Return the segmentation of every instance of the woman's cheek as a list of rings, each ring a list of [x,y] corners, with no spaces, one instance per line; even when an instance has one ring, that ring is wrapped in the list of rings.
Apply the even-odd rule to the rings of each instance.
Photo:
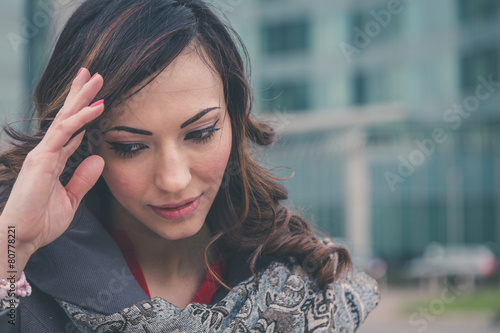
[[[231,151],[231,138],[230,133],[224,139],[224,144],[219,145],[217,152],[212,153],[210,161],[207,164],[207,168],[211,168],[209,172],[213,174],[218,182],[220,183],[224,175],[224,173],[228,164],[229,159]]]
[[[219,183],[221,182],[228,163],[229,157],[229,152],[226,154],[225,154],[215,161],[214,166],[215,171],[213,172],[217,174],[217,180]]]
[[[122,197],[125,196],[133,195],[133,193],[138,191],[142,188],[141,184],[141,180],[145,175],[131,174],[131,171],[125,168],[121,167],[115,167],[111,166],[104,169],[103,173],[103,177],[111,191],[116,196]]]

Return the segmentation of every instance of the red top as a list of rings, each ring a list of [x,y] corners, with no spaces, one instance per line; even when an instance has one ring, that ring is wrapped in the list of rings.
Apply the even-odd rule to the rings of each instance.
[[[151,297],[144,274],[126,232],[114,229],[111,233],[112,236],[118,245],[127,263],[129,268],[139,285],[150,298]],[[192,302],[194,303],[209,304],[220,284],[213,278],[208,269],[207,269],[203,282]],[[218,260],[210,265],[210,267],[219,277],[223,277],[225,273],[225,264],[220,255]]]

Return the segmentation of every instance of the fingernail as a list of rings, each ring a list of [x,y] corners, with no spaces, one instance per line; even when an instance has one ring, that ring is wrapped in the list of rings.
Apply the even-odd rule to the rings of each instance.
[[[76,76],[77,78],[81,72],[82,72],[83,68],[84,67],[80,68]]]
[[[97,75],[98,75],[98,72],[97,72],[91,77],[90,81],[91,80]]]
[[[90,105],[90,107],[95,107],[103,103],[104,101],[104,99],[100,99],[102,100],[99,100]]]

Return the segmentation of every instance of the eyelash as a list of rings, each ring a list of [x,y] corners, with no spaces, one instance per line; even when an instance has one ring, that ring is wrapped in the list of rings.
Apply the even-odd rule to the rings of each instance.
[[[142,150],[149,148],[145,145],[140,143],[133,143],[129,144],[123,143],[111,142],[105,141],[112,146],[110,148],[117,154],[121,157],[126,158],[132,157],[137,154]],[[194,131],[188,133],[184,140],[188,140],[190,139],[197,143],[203,144],[209,141],[214,135],[216,131],[220,130],[220,128],[215,128],[215,127],[219,120],[217,120],[212,126],[202,129]],[[188,138],[194,134],[199,134],[203,135],[204,133],[208,133],[200,138]]]

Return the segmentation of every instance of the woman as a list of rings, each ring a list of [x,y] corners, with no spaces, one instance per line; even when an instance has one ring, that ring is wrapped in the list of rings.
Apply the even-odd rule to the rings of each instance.
[[[67,22],[34,95],[39,127],[32,136],[7,130],[17,145],[1,156],[4,209],[0,219],[0,258],[16,257],[14,261],[0,261],[0,272],[13,280],[3,284],[4,293],[18,289],[17,312],[11,294],[5,297],[0,327],[25,332],[353,332],[378,302],[376,282],[359,271],[350,271],[350,258],[346,250],[314,235],[309,223],[282,204],[288,194],[278,180],[258,164],[250,154],[251,144],[270,145],[275,137],[271,127],[251,117],[251,96],[243,61],[230,31],[201,0],[86,0]],[[9,243],[15,245],[15,253],[6,251]]]

